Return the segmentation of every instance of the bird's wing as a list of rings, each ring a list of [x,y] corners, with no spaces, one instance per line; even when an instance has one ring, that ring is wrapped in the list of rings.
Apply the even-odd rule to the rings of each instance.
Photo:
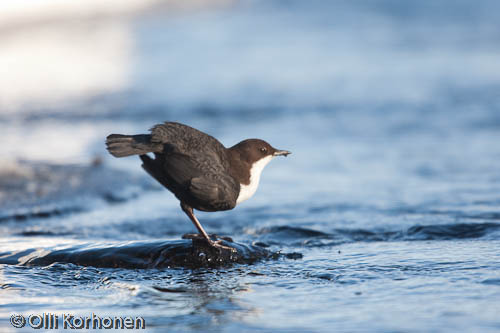
[[[195,208],[202,210],[227,210],[235,207],[240,188],[239,183],[228,174],[229,164],[226,154],[226,149],[218,140],[207,134],[185,125],[173,122],[168,122],[155,126],[151,129],[152,141],[165,145],[161,160],[161,170],[168,174],[170,188],[177,187],[187,191],[189,196],[199,204]],[[158,153],[157,159],[161,158]]]
[[[234,208],[239,194],[239,184],[231,177],[227,175],[206,175],[191,179],[189,190],[191,195],[200,203],[198,209],[203,208],[208,211],[215,210],[228,210]]]
[[[235,207],[240,188],[239,183],[227,173],[227,171],[219,160],[219,157],[212,153],[206,153],[200,154],[193,154],[187,155],[176,153],[168,154],[164,161],[165,164],[163,169],[168,173],[170,179],[187,191],[192,199],[198,203],[196,208],[200,210],[212,211],[217,210],[227,210]]]
[[[164,144],[165,149],[165,153],[174,152],[188,155],[205,151],[207,145],[219,152],[224,151],[225,147],[215,138],[205,133],[186,125],[174,122],[167,122],[154,126],[151,130],[151,141],[154,143],[159,143]]]

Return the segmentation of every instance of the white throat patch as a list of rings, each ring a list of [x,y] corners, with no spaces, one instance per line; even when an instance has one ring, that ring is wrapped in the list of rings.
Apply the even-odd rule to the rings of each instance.
[[[265,166],[272,160],[273,156],[270,155],[254,163],[250,171],[250,182],[248,185],[240,184],[240,190],[239,195],[237,199],[237,204],[238,204],[248,199],[253,196],[257,189],[259,184],[261,174]]]

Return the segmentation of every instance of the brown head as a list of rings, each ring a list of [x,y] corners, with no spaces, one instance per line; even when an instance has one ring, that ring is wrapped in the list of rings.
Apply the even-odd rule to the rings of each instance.
[[[285,150],[279,150],[271,146],[270,144],[263,140],[257,139],[247,139],[242,141],[230,148],[231,151],[236,152],[241,160],[246,162],[251,165],[256,162],[260,160],[269,156],[273,157],[278,156],[286,156],[292,153]]]
[[[239,203],[251,197],[255,192],[259,184],[261,172],[268,163],[276,156],[286,156],[292,153],[285,150],[279,150],[273,147],[265,141],[258,139],[247,139],[235,145],[228,150],[229,152],[233,175],[234,178],[239,181],[241,188],[237,203]]]

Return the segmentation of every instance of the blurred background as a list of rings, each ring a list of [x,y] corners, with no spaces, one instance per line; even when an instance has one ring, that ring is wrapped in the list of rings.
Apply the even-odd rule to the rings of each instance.
[[[418,127],[441,127],[444,132],[461,121],[489,129],[498,124],[498,87],[500,74],[499,49],[499,29],[495,13],[496,1],[484,0],[472,4],[468,1],[429,1],[402,3],[391,0],[351,1],[174,1],[103,1],[22,0],[2,2],[0,29],[0,108],[4,141],[1,158],[77,160],[86,158],[89,153],[102,153],[102,145],[96,145],[98,138],[111,130],[124,130],[139,121],[138,129],[163,120],[207,121],[205,130],[214,132],[218,126],[224,128],[248,122],[281,125],[284,118],[339,114],[349,122],[346,131],[359,130],[364,136],[390,124],[410,133]],[[292,138],[303,139],[298,132]]]
[[[397,330],[458,328],[473,331],[498,329],[500,162],[500,2],[493,0],[426,0],[422,1],[368,0],[305,1],[283,0],[138,0],[118,1],[13,0],[0,2],[0,226],[5,244],[43,242],[54,245],[71,240],[101,241],[177,237],[193,230],[174,199],[144,174],[137,158],[114,159],[105,152],[104,139],[109,133],[144,134],[153,125],[167,120],[183,122],[215,136],[227,147],[252,136],[294,153],[286,159],[277,159],[265,169],[257,195],[233,212],[199,215],[207,230],[230,235],[238,241],[251,242],[258,239],[284,250],[302,252],[307,260],[277,268],[261,267],[268,287],[252,286],[254,298],[246,294],[238,305],[222,303],[222,315],[209,310],[212,300],[195,307],[205,315],[181,321],[181,327],[210,322],[219,330],[298,327],[302,318],[306,329],[323,331],[334,316],[342,329]],[[170,320],[150,309],[144,311],[159,325],[172,325],[178,313],[173,310]],[[314,314],[310,321],[294,314],[297,299]],[[219,301],[226,298],[227,285],[212,280]],[[265,295],[274,295],[284,303],[263,301]],[[350,299],[359,292],[367,296],[362,303]],[[337,250],[353,254],[349,259],[337,256]],[[336,299],[324,298],[334,292],[343,296]],[[345,309],[335,315],[324,309]],[[457,282],[464,294],[455,294]],[[316,285],[325,280],[333,285]]]
[[[419,179],[445,172],[447,176],[474,167],[476,177],[484,177],[497,157],[496,141],[500,124],[500,61],[500,29],[496,15],[497,4],[494,0],[468,1],[427,1],[403,3],[391,0],[349,1],[161,1],[103,1],[24,0],[2,2],[0,26],[0,128],[3,140],[0,156],[4,178],[22,170],[19,160],[65,163],[88,163],[96,157],[115,167],[140,171],[135,160],[112,160],[105,151],[103,141],[108,133],[143,133],[154,124],[167,120],[184,122],[212,134],[229,146],[247,137],[259,137],[270,141],[273,145],[298,152],[297,157],[278,167],[310,177],[327,172],[317,186],[325,184],[331,188],[352,187],[355,178],[374,177],[399,188],[398,175],[410,182],[408,171]],[[287,173],[278,172],[269,177],[275,179]],[[360,182],[364,188],[371,187],[365,179]]]

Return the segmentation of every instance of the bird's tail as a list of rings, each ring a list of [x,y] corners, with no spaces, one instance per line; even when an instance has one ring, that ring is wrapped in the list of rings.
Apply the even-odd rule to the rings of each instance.
[[[142,134],[138,135],[132,135],[110,134],[106,139],[106,143],[107,149],[113,156],[118,157],[124,157],[134,155],[140,155],[155,151],[157,145],[153,144],[151,141],[151,135]]]

